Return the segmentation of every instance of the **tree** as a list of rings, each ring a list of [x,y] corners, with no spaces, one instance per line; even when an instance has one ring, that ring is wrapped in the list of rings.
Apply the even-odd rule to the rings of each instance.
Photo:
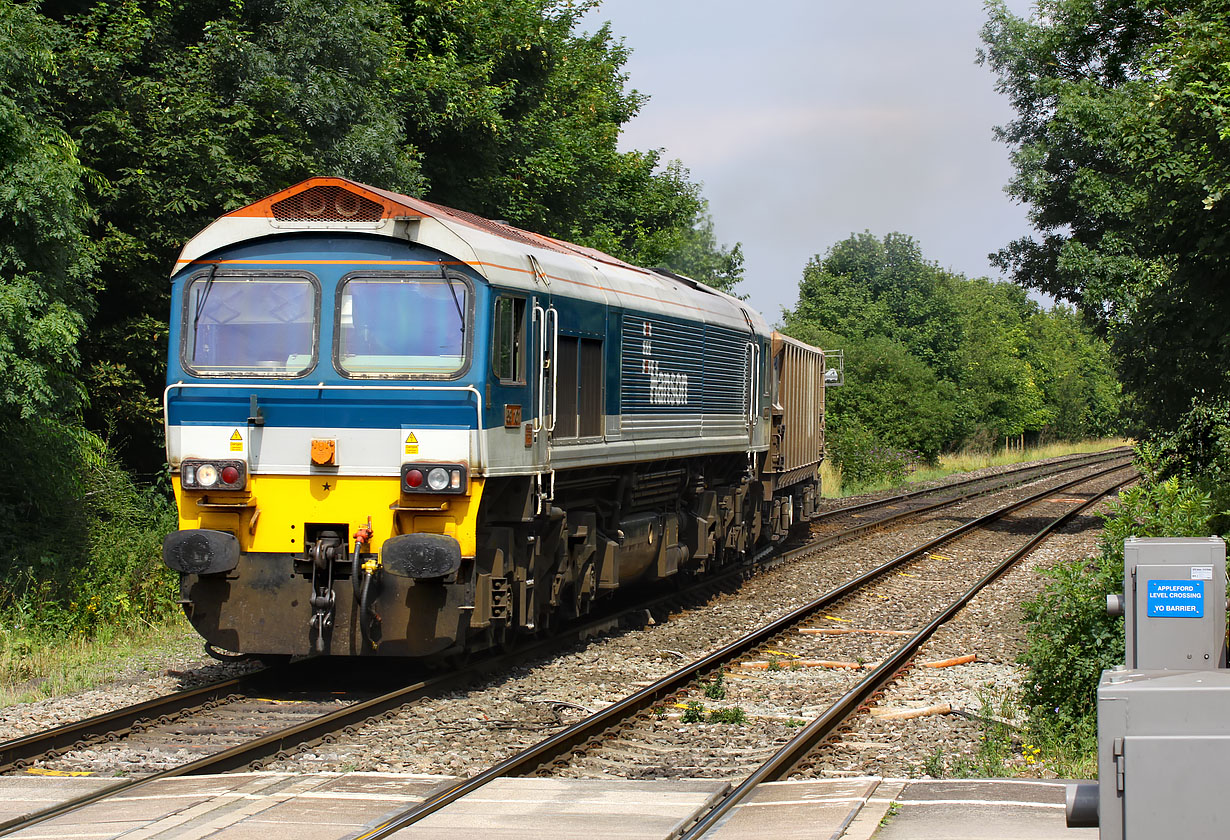
[[[1118,388],[1108,366],[1105,345],[1076,321],[1071,309],[1045,313],[1019,286],[951,273],[924,259],[917,241],[895,232],[880,239],[867,232],[851,236],[810,260],[804,271],[797,306],[784,314],[785,332],[810,343],[846,350],[847,384],[831,393],[830,416],[834,439],[850,449],[855,439],[891,449],[909,449],[932,461],[942,449],[987,444],[1026,432],[1072,439],[1106,434],[1117,428]]]
[[[723,292],[734,293],[736,285],[743,279],[744,259],[740,242],[729,248],[719,245],[716,238],[712,217],[708,214],[706,202],[691,227],[684,230],[681,240],[674,250],[665,257],[666,266],[674,271],[693,278]]]
[[[659,151],[617,151],[621,127],[637,114],[646,97],[625,89],[627,50],[606,25],[593,34],[576,34],[579,18],[598,3],[563,0],[526,0],[497,4],[482,0],[402,0],[400,7],[409,34],[406,136],[421,151],[429,199],[599,249],[634,263],[651,266],[663,264],[704,281],[731,286],[741,274],[741,253],[717,246],[699,188],[679,162],[663,165]]]
[[[786,315],[788,325],[795,318],[816,321],[844,336],[891,335],[944,379],[956,380],[959,366],[958,351],[962,338],[954,301],[953,276],[923,258],[919,244],[912,237],[893,232],[880,239],[866,231],[835,244],[823,258],[813,258],[805,269],[797,310]]]
[[[27,6],[0,0],[0,423],[34,416],[73,417],[83,395],[77,376],[77,343],[94,303],[87,287],[94,257],[85,231],[91,214],[82,194],[87,173],[78,158],[78,146],[57,126],[48,87],[60,69],[54,51],[55,27]]]
[[[1054,417],[1054,410],[1045,404],[1036,374],[1027,357],[1027,325],[1039,310],[1021,288],[980,278],[963,282],[958,300],[964,340],[961,350],[960,397],[961,425],[967,433],[978,432],[994,440],[1042,430]]]
[[[1113,365],[1108,346],[1094,336],[1074,309],[1060,304],[1047,311],[1039,311],[1028,321],[1026,354],[1044,403],[1051,411],[1048,433],[1058,439],[1073,440],[1089,437],[1107,437],[1120,430],[1121,387],[1113,374]]]
[[[998,75],[998,89],[1009,96],[1018,117],[997,132],[1012,147],[1016,175],[1008,190],[1027,205],[1040,238],[1021,238],[993,257],[1021,283],[1072,302],[1111,340],[1121,379],[1140,427],[1157,430],[1174,429],[1195,398],[1203,401],[1230,395],[1230,345],[1223,327],[1230,315],[1230,107],[1230,25],[1223,4],[1206,0],[1041,0],[1033,19],[1019,19],[994,0],[982,35],[988,49],[981,57]]]

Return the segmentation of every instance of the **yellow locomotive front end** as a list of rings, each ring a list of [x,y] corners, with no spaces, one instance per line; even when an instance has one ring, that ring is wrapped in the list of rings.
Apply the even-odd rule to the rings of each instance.
[[[180,527],[164,541],[164,562],[181,574],[181,602],[190,621],[213,649],[265,656],[316,654],[430,656],[463,646],[469,622],[483,480],[480,473],[483,418],[479,387],[487,367],[475,364],[475,299],[483,287],[481,276],[437,252],[391,236],[394,211],[382,197],[320,179],[220,220],[198,237],[203,243],[172,277],[172,316],[165,405],[168,459],[173,471]]]
[[[409,462],[400,477],[319,474],[310,476],[254,475],[246,477],[242,459],[186,459],[175,483],[180,530],[168,538],[168,563],[183,573],[182,601],[191,621],[211,645],[222,650],[266,655],[319,653],[427,656],[444,651],[465,635],[464,607],[470,602],[463,567],[475,557],[477,520],[483,487],[482,479],[465,479],[465,465]],[[259,439],[265,430],[236,428],[231,433],[238,439],[250,434]],[[338,441],[311,441],[314,452]]]

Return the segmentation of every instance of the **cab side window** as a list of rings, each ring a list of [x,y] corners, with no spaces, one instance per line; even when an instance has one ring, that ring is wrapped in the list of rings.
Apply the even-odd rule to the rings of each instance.
[[[520,384],[524,383],[525,336],[525,319],[526,299],[502,296],[496,300],[494,315],[494,329],[492,353],[492,364],[493,372],[501,382]]]

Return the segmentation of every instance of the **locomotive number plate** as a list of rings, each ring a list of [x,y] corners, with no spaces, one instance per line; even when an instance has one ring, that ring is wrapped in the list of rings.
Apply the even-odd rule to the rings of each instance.
[[[517,428],[521,425],[522,419],[522,406],[519,404],[505,404],[504,409],[504,424],[505,428]]]

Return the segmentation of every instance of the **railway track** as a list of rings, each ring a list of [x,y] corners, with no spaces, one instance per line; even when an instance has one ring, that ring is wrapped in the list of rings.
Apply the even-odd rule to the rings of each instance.
[[[977,476],[836,508],[822,513],[811,521],[816,538],[829,537],[825,545],[859,536],[870,531],[971,499],[1077,468],[1103,463],[1123,457],[1128,451],[1125,446],[1097,453],[1070,456],[1045,462],[1014,467],[991,475]]]
[[[680,769],[676,754],[681,745],[663,737],[664,730],[678,728],[678,723],[664,723],[663,710],[690,696],[702,696],[718,682],[717,674],[730,674],[746,664],[769,671],[787,636],[796,650],[800,639],[825,636],[824,630],[863,631],[874,641],[871,658],[849,662],[800,662],[798,666],[856,675],[823,687],[828,697],[821,712],[786,728],[797,730],[765,755],[729,749],[733,734],[728,728],[715,739],[698,738],[705,763],[696,762],[682,775],[743,776],[683,837],[692,840],[716,825],[759,784],[784,778],[847,718],[907,665],[918,648],[980,591],[1070,519],[1136,478],[1129,463],[1115,463],[1090,476],[1083,476],[1019,500],[924,543],[727,646],[687,666],[574,725],[433,796],[361,836],[357,840],[378,840],[416,823],[497,778],[522,775],[607,775],[610,767],[626,768],[650,755],[650,763],[669,756],[673,770]],[[941,603],[923,625],[908,631],[872,627],[844,628],[835,614],[861,597],[877,598],[876,587],[897,573],[921,576],[952,571],[954,557],[937,550],[953,551],[954,541],[1059,496],[1067,509],[1057,516],[1045,516],[1045,523],[1011,553],[980,565],[949,589],[958,589]],[[1100,479],[1102,484],[1078,502],[1061,495]],[[739,754],[739,766],[719,766],[724,752],[715,748],[714,739],[725,746],[725,755]],[[793,653],[779,657],[778,669],[789,666]],[[606,750],[608,757],[596,769],[591,763]],[[809,696],[818,686],[810,684],[802,693]]]
[[[311,707],[320,698],[277,703],[258,732],[244,738],[244,724],[237,727],[242,743],[226,744],[203,757],[183,756],[191,759],[141,778],[127,779],[103,791],[0,826],[0,833],[7,833],[143,784],[172,776],[222,772],[254,766],[291,750],[330,739],[334,734],[386,713],[446,692],[535,656],[543,656],[568,644],[569,637],[546,640],[511,654],[496,657],[451,674],[428,676],[390,692],[368,697],[332,698],[333,708]],[[180,709],[168,712],[155,701],[57,730],[0,745],[0,760],[11,769],[51,750],[63,753],[74,746],[90,744],[151,730],[151,722],[172,723],[198,711],[229,707],[234,711],[252,707],[253,697],[269,684],[269,672],[174,695],[164,700]],[[975,488],[988,484],[986,479],[965,481],[857,506],[863,516],[874,507],[900,506],[905,498],[913,499],[945,492],[948,496],[912,507],[906,514],[915,516],[973,495],[995,491]],[[1104,454],[1065,459],[1062,463],[1020,468],[994,477],[995,489],[1032,480],[1043,474],[1082,468],[1118,456]],[[818,543],[826,545],[883,525],[883,518],[853,524],[841,531],[825,534]],[[573,637],[611,628],[621,618],[609,616],[576,629]],[[194,725],[196,736],[206,731],[215,737],[223,727],[218,721]],[[284,720],[288,710],[277,706],[298,706],[300,721]],[[665,609],[677,595],[647,605],[651,609]],[[890,510],[890,521],[899,521],[902,510]],[[286,672],[278,671],[274,682],[284,681]],[[243,715],[231,716],[235,722],[243,724]]]

